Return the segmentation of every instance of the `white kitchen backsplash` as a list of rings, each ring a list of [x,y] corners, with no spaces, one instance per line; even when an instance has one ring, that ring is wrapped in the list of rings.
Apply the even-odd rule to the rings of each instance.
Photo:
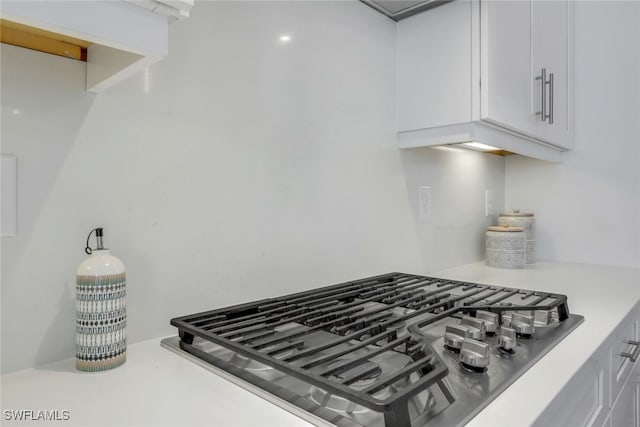
[[[2,44],[2,153],[17,156],[17,236],[2,238],[2,372],[8,372],[74,356],[74,269],[84,257],[85,231],[101,225],[128,268],[129,343],[176,333],[167,321],[175,316],[395,270],[427,274],[439,269],[484,259],[485,228],[507,207],[536,213],[538,257],[544,259],[637,266],[640,259],[639,95],[640,55],[637,49],[640,4],[633,2],[577,2],[576,7],[576,146],[559,165],[513,156],[505,158],[458,149],[398,149],[395,131],[395,28],[393,22],[358,2],[198,2],[190,19],[170,25],[170,57],[98,96],[86,92],[84,63]],[[420,216],[419,187],[429,187],[428,215]],[[485,216],[485,190],[493,195],[493,215]],[[593,86],[614,70],[615,78]]]
[[[576,146],[559,165],[514,156],[501,157],[453,148],[398,150],[395,131],[395,28],[393,22],[359,2],[198,2],[190,19],[170,25],[170,57],[98,96],[86,92],[84,63],[2,44],[2,153],[17,156],[17,236],[2,237],[2,372],[8,372],[74,356],[74,269],[84,257],[85,231],[101,225],[128,268],[129,343],[176,333],[167,321],[175,316],[395,270],[427,274],[439,269],[484,259],[485,228],[507,207],[536,213],[538,257],[544,259],[637,266],[640,261],[640,174],[639,81],[640,69],[638,3],[577,2],[576,7]],[[428,215],[420,216],[419,187],[429,187]],[[485,190],[493,196],[493,215],[485,216]],[[614,70],[606,85],[592,85]]]
[[[84,91],[84,63],[10,46],[2,45],[2,151],[18,155],[19,234],[2,240],[2,371],[7,372],[74,356],[74,272],[84,257],[86,230],[102,226],[127,267],[128,343],[176,333],[168,324],[170,317],[391,271],[423,273],[483,259],[483,231],[492,218],[484,217],[484,190],[493,189],[497,211],[504,206],[504,158],[470,151],[398,150],[395,131],[395,27],[392,21],[358,2],[198,2],[190,19],[170,25],[170,57],[98,96]],[[418,212],[418,187],[432,187],[430,218],[421,222]]]

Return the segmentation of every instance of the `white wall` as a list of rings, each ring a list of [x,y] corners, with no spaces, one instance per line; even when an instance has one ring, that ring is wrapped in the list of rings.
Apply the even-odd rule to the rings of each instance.
[[[138,76],[97,96],[84,92],[84,64],[2,44],[2,152],[18,156],[19,236],[2,239],[2,371],[7,372],[74,356],[74,275],[77,264],[83,260],[86,235],[95,226],[105,227],[105,244],[126,263],[128,279],[129,343],[176,333],[168,324],[170,317],[391,271],[425,272],[482,259],[482,232],[489,221],[483,213],[484,187],[503,195],[504,159],[473,152],[450,153],[427,149],[398,151],[395,136],[395,27],[391,21],[358,2],[198,2],[190,19],[171,25],[169,57]],[[417,186],[432,185],[434,198],[431,220],[420,223],[417,214]],[[285,32],[293,35],[291,44],[279,44],[278,37]]]
[[[575,3],[576,40],[575,65],[575,150],[565,153],[563,164],[552,164],[533,160],[518,156],[509,157],[506,162],[506,207],[533,211],[537,218],[538,256],[544,259],[629,266],[640,266],[640,2],[580,2]]]

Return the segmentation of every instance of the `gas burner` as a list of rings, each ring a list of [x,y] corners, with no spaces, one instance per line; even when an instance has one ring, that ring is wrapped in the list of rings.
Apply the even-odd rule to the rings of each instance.
[[[398,318],[400,319],[416,311],[417,310],[409,308],[401,307],[397,307],[392,310],[393,315]],[[402,320],[400,320],[393,325],[393,328],[399,331],[406,327],[406,321]]]
[[[256,361],[250,359],[246,357],[236,353],[234,353],[229,361],[233,365],[245,369],[249,371],[262,371],[274,369],[269,366]]]
[[[369,412],[372,411],[365,407],[358,405],[343,397],[333,394],[315,386],[310,386],[309,391],[309,395],[310,399],[319,405],[327,409],[343,413],[354,414]],[[372,395],[375,397],[382,399],[389,397],[392,393],[388,387]]]
[[[354,403],[347,399],[324,390],[324,389],[314,386],[310,386],[309,391],[309,396],[312,401],[325,408],[342,413],[349,414],[360,414],[372,411],[365,407]],[[378,364],[371,361],[367,361],[357,367],[338,375],[330,376],[329,379],[336,381],[341,381],[346,378],[359,372],[370,372],[365,376],[355,381],[347,386],[356,391],[360,391],[372,384],[381,376],[383,369]],[[372,395],[375,399],[384,400],[410,385],[419,379],[418,375],[416,374],[385,387]],[[429,389],[425,394],[413,398],[411,403],[412,409],[419,413],[423,413],[429,410],[435,403],[435,398]],[[342,364],[350,359],[339,359],[327,367],[329,368]]]
[[[311,386],[309,390],[309,397],[316,403],[325,408],[345,413],[361,413],[370,411],[370,409],[356,404],[340,396],[335,395],[315,386]],[[346,378],[359,372],[368,372],[365,376],[350,384],[349,387],[357,391],[361,390],[373,383],[379,378],[382,372],[382,368],[376,363],[370,361],[366,361],[357,367],[329,377],[329,379],[339,382]],[[372,395],[379,399],[384,399],[392,395],[392,391],[389,386]],[[329,369],[342,364],[350,359],[343,359],[336,360],[326,368]]]
[[[382,371],[381,367],[376,363],[369,361],[365,361],[356,368],[351,369],[340,374],[332,375],[328,378],[335,381],[341,381],[349,377],[348,373],[354,374],[356,370],[365,373],[365,375],[349,385],[355,389],[361,389],[368,385],[372,384],[381,375]],[[341,364],[346,360],[339,360],[331,364],[328,368],[332,368]]]
[[[330,328],[331,333],[343,336],[358,332],[359,330],[371,327],[384,322],[386,331],[396,331],[397,337],[406,334],[406,329],[407,321],[402,319],[409,314],[414,312],[415,310],[403,307],[396,307],[392,309],[388,309],[385,304],[374,302],[362,303],[362,312],[357,315],[357,321],[347,325],[338,324]],[[363,341],[380,332],[375,330],[371,333],[366,333],[360,336],[358,340]]]

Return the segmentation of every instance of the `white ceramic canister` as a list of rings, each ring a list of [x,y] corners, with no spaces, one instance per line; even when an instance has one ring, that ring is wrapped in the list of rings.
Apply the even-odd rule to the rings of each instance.
[[[512,212],[501,213],[498,219],[498,225],[507,225],[515,227],[519,227],[524,228],[526,249],[526,264],[534,264],[536,261],[536,239],[535,235],[536,231],[536,222],[533,213],[521,212],[517,209]]]
[[[121,365],[126,361],[126,281],[124,265],[119,259],[111,255],[110,251],[102,246],[102,228],[96,228],[91,233],[96,232],[97,248],[92,250],[88,244],[85,250],[90,256],[78,266],[76,280],[76,368],[81,371],[87,371],[91,372],[108,370]]]
[[[519,227],[512,227],[508,225],[502,226],[489,226],[486,235],[486,264],[491,267],[512,269],[523,268],[526,260],[525,239],[525,234],[523,228]]]

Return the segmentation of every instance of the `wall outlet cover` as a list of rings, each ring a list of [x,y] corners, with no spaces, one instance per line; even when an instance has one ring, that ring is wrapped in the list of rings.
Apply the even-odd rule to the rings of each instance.
[[[421,221],[425,221],[429,219],[431,215],[432,205],[432,195],[431,190],[433,189],[429,186],[420,186],[419,191],[419,216]]]
[[[494,191],[486,188],[485,193],[485,216],[489,216],[496,215],[495,208],[495,202]]]

